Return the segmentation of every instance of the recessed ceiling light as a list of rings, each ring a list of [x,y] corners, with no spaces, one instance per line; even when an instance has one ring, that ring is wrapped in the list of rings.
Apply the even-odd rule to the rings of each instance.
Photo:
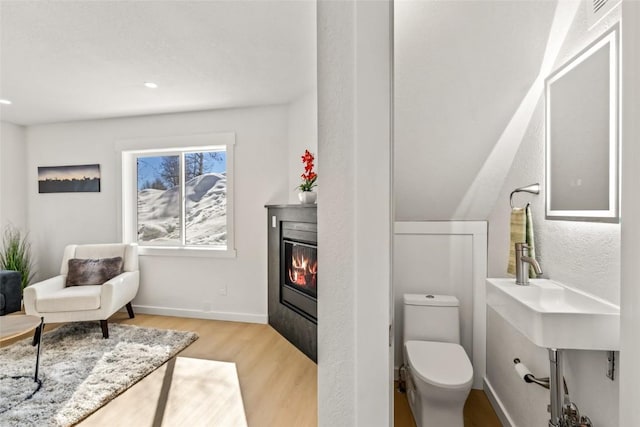
[[[153,89],[158,88],[158,85],[156,83],[152,82],[145,82],[144,85],[145,87]]]
[[[5,99],[0,99],[0,104],[10,105],[13,103],[9,100]]]

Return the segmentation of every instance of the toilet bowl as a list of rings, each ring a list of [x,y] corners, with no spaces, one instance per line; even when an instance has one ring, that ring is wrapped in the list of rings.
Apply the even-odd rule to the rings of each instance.
[[[408,341],[405,345],[406,360],[408,361],[407,390],[407,396],[413,415],[418,427],[444,426],[451,427],[463,427],[463,408],[471,388],[473,380],[473,371],[472,366],[463,348],[459,344],[422,341]]]
[[[418,427],[464,427],[463,409],[473,382],[473,368],[465,350],[459,343],[459,301],[454,296],[406,294],[404,298],[404,357],[406,372],[406,380],[407,398],[415,421]]]

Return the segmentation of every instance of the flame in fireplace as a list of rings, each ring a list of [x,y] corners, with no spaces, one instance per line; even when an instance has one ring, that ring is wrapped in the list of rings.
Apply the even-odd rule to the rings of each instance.
[[[308,260],[305,256],[301,255],[295,256],[297,255],[293,255],[292,258],[292,267],[295,269],[306,270],[308,264]]]
[[[288,272],[290,282],[293,284],[304,287],[309,286],[316,287],[317,267],[317,260],[313,260],[299,252],[292,254],[291,265]]]

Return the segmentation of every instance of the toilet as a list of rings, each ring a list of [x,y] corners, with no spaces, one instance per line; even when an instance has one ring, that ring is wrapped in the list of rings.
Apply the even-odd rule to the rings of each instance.
[[[464,348],[460,345],[459,302],[456,297],[443,295],[404,294],[404,321],[403,334],[407,397],[415,421],[418,427],[444,426],[451,427],[464,427],[463,408],[472,385],[473,377],[473,368]]]

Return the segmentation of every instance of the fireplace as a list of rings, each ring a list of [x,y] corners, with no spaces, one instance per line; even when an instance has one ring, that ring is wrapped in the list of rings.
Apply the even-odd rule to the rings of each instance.
[[[318,276],[317,237],[316,224],[292,222],[282,222],[282,234],[280,246],[281,254],[280,283],[280,302],[287,307],[317,324],[317,292]]]
[[[268,205],[267,225],[268,229],[268,322],[273,328],[312,360],[317,362],[317,298],[318,282],[317,205],[294,204],[292,205]]]

